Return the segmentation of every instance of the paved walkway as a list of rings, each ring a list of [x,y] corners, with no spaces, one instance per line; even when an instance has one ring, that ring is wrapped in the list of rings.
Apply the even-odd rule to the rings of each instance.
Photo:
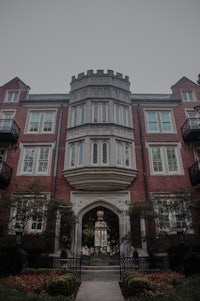
[[[98,267],[93,267],[85,267],[82,271],[82,282],[77,295],[76,301],[124,301],[119,284],[120,277],[119,272],[119,267],[110,266]]]
[[[83,281],[79,289],[76,300],[77,301],[124,301],[119,284],[118,282],[113,282],[93,281],[85,282]]]

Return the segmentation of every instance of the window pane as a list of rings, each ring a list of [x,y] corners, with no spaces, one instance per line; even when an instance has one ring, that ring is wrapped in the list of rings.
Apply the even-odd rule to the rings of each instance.
[[[97,143],[94,143],[93,146],[93,163],[96,164],[97,164],[98,158],[98,154]]]
[[[94,107],[94,111],[93,114],[94,112],[93,120],[94,122],[98,122],[98,105],[95,104]]]
[[[116,145],[116,155],[117,163],[118,165],[122,165],[122,157],[121,146],[118,142]]]
[[[104,103],[102,106],[102,122],[106,122],[107,120],[107,107]]]
[[[171,123],[170,114],[169,112],[161,112],[160,115],[162,127],[162,129],[165,133],[166,132],[172,131],[172,127]]]
[[[123,125],[126,126],[127,124],[127,109],[125,108],[123,108]]]
[[[168,165],[169,171],[177,171],[178,169],[176,154],[175,148],[173,147],[167,147],[167,153]]]
[[[25,151],[24,164],[23,171],[26,172],[32,172],[33,166],[33,162],[35,151],[35,149],[33,148],[26,148]]]
[[[41,113],[31,113],[29,127],[29,131],[32,132],[38,132],[39,130],[40,114]]]
[[[76,152],[76,147],[74,144],[71,148],[71,166],[75,166],[75,162]]]
[[[120,113],[119,106],[115,106],[115,120],[116,124],[120,124]]]
[[[80,124],[84,124],[85,122],[85,106],[82,106],[81,109],[81,117]]]
[[[156,112],[147,112],[147,116],[148,128],[149,131],[158,131],[157,115]]]
[[[83,143],[80,143],[79,148],[79,165],[82,165],[83,163]]]
[[[163,170],[162,166],[161,151],[159,147],[153,147],[152,150],[152,154],[153,166],[153,170],[156,172],[158,172]]]
[[[78,120],[78,112],[77,108],[75,108],[73,114],[73,126],[77,126]]]
[[[106,164],[107,162],[107,144],[105,143],[103,143],[103,164]]]
[[[48,163],[49,149],[50,148],[41,148],[40,150],[40,154],[38,168],[38,172],[47,172]]]
[[[129,166],[130,165],[129,158],[129,150],[128,146],[125,146],[125,166]]]
[[[53,118],[54,114],[52,113],[44,113],[44,122],[43,131],[52,131],[53,122]]]

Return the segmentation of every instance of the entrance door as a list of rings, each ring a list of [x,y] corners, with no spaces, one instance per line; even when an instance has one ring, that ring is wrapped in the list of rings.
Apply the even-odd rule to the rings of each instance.
[[[105,254],[111,255],[119,254],[119,223],[118,216],[110,210],[105,207],[96,207],[85,214],[83,218],[82,227],[82,255],[98,255]]]

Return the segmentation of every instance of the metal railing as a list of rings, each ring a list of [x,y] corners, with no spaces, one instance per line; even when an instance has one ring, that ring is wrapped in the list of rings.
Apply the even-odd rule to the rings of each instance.
[[[56,268],[63,268],[72,270],[75,273],[76,281],[81,281],[81,257],[76,257],[72,258],[53,258],[53,267]]]
[[[191,132],[196,130],[199,131],[200,131],[200,118],[187,118],[182,127],[181,126],[181,131],[184,142],[185,140],[186,142]]]
[[[126,270],[138,269],[142,270],[149,269],[164,269],[168,268],[168,257],[166,256],[155,256],[153,257],[140,257],[136,258],[130,257],[120,257],[120,278],[121,280],[122,272]]]
[[[19,127],[15,121],[14,119],[0,119],[0,133],[2,136],[2,134],[7,135],[9,135],[7,134],[12,135],[13,138],[15,142],[18,140],[20,132],[20,128]],[[2,138],[1,140],[3,141]]]

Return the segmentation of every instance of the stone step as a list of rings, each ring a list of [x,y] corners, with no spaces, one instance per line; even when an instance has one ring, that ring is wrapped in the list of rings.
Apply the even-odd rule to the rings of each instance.
[[[94,268],[90,266],[88,267],[82,267],[81,272],[81,281],[104,281],[108,282],[119,281],[120,279],[120,269],[121,268],[117,267],[114,268],[110,266],[108,267],[104,266],[94,267]]]

